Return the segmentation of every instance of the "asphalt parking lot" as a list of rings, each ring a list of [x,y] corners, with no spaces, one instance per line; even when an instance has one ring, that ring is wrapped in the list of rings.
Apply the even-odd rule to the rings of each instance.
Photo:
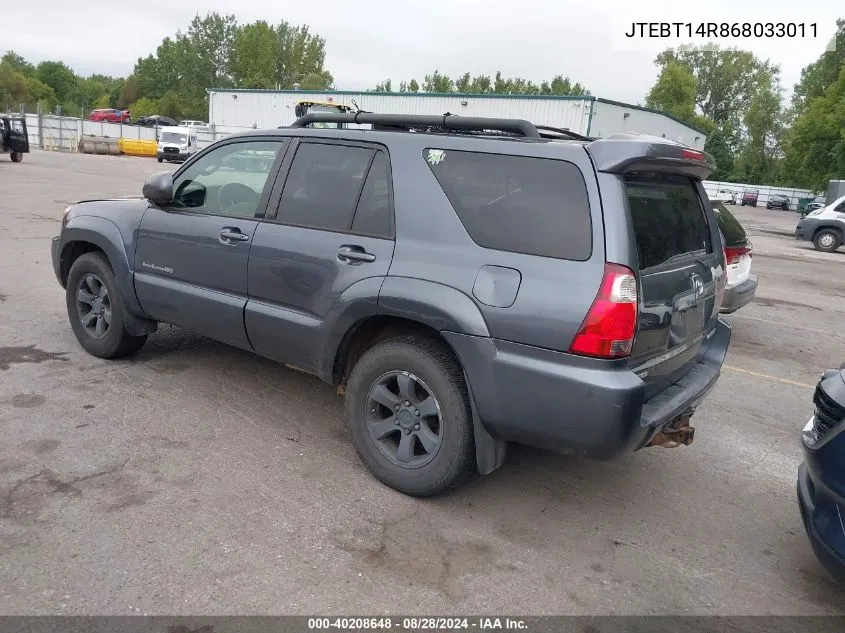
[[[18,165],[0,158],[0,614],[403,614],[845,614],[845,595],[820,568],[805,536],[794,496],[800,454],[799,431],[811,413],[812,388],[822,370],[845,362],[845,341],[838,326],[845,317],[845,254],[818,254],[783,235],[798,217],[760,208],[739,211],[755,242],[754,271],[761,277],[757,300],[728,319],[733,328],[732,346],[718,386],[693,419],[697,439],[690,448],[650,448],[616,463],[589,462],[513,447],[504,468],[447,496],[430,500],[409,499],[377,483],[358,461],[343,423],[341,397],[317,379],[165,325],[132,360],[108,362],[84,354],[68,326],[63,293],[51,270],[49,244],[67,203],[90,197],[138,195],[145,176],[162,167],[150,160],[35,152]]]

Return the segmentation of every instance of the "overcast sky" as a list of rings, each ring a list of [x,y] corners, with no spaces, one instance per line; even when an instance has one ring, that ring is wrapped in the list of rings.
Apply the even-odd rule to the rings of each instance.
[[[323,0],[283,3],[271,0],[216,0],[199,10],[234,14],[243,23],[260,19],[305,24],[326,38],[327,67],[335,76],[337,89],[369,89],[382,79],[392,78],[395,88],[401,79],[418,78],[436,69],[453,77],[465,71],[475,74],[494,74],[496,70],[542,82],[560,73],[586,85],[597,96],[633,103],[642,102],[657,74],[653,61],[659,50],[685,42],[704,43],[701,39],[625,38],[633,22],[804,22],[806,36],[792,39],[752,38],[720,41],[727,45],[736,45],[781,65],[783,86],[790,91],[804,66],[817,59],[834,35],[836,17],[845,17],[844,6],[831,0],[715,0],[671,4],[665,0],[522,1],[486,0]],[[145,0],[113,3],[89,0],[39,0],[34,4],[3,1],[1,47],[13,50],[34,62],[49,59],[65,60],[78,74],[103,73],[117,75],[130,74],[137,58],[152,53],[163,37],[185,29],[197,11],[198,3],[175,0]],[[818,37],[812,37],[811,23],[817,23]]]

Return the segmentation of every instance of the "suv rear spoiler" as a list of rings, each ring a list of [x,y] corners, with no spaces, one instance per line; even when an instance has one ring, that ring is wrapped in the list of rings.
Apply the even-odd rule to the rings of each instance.
[[[716,168],[712,155],[665,138],[633,133],[621,133],[591,142],[585,146],[598,172],[625,173],[636,171],[667,171],[684,174],[697,179],[704,180],[712,174]]]

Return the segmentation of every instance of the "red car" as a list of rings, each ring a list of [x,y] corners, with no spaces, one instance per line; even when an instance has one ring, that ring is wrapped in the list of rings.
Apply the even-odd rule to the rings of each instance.
[[[106,109],[98,109],[91,112],[89,116],[90,121],[100,122],[123,123],[131,123],[131,111],[108,108]]]

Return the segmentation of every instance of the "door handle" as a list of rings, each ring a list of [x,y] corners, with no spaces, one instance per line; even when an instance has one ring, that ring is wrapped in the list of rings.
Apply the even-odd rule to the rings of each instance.
[[[220,231],[219,236],[221,241],[228,242],[241,242],[249,240],[249,236],[243,233],[236,229],[232,228],[225,228]]]
[[[376,260],[376,256],[363,250],[361,247],[343,246],[338,249],[337,256],[341,261],[362,262],[372,262]]]

